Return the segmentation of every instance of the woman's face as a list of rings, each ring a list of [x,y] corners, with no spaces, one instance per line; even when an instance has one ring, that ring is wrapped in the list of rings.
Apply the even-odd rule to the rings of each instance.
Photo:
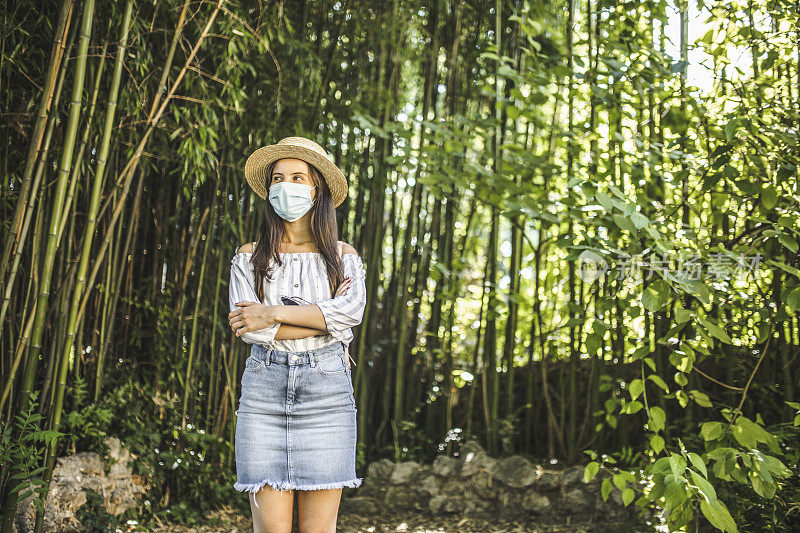
[[[285,158],[277,161],[273,169],[270,184],[270,186],[282,182],[299,183],[311,186],[315,185],[309,171],[309,166],[305,161],[294,158]],[[311,190],[312,199],[316,197],[318,187]]]

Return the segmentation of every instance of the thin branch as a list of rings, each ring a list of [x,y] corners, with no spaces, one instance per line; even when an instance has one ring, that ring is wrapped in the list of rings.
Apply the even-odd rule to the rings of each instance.
[[[729,428],[733,423],[741,412],[742,407],[745,400],[750,386],[766,354],[772,339],[772,333],[774,324],[771,324],[769,330],[767,340],[760,356],[751,374],[743,391],[741,399],[728,426]]]
[[[742,391],[746,390],[744,388],[732,386],[722,382],[710,376],[699,369],[695,366],[693,366],[693,370],[694,370],[707,379],[719,385],[732,390]]]

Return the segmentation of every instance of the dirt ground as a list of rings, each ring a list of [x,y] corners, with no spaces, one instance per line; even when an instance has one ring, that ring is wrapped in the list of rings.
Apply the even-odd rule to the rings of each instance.
[[[546,525],[516,521],[488,520],[476,518],[449,517],[445,516],[434,517],[423,514],[406,513],[402,515],[368,516],[340,514],[338,522],[337,533],[384,533],[391,532],[414,533],[545,533],[631,533],[635,530],[620,524],[558,524]],[[164,524],[156,529],[150,530],[156,533],[249,533],[253,531],[250,517],[241,515],[238,511],[226,509],[213,514],[209,520],[209,525],[193,528],[170,524]]]

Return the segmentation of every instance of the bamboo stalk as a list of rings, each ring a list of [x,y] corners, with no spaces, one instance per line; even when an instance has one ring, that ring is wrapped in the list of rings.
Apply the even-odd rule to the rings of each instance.
[[[81,103],[86,67],[87,53],[94,12],[94,0],[85,0],[77,56],[75,74],[73,81],[69,118],[67,123],[56,185],[56,189],[50,215],[49,232],[38,286],[39,292],[34,312],[35,316],[30,349],[26,359],[20,389],[19,406],[26,406],[32,389],[41,348],[55,257],[59,242],[59,223],[63,212],[67,181],[71,167]],[[2,533],[10,533],[12,522],[17,508],[18,492],[13,492],[9,497],[5,512]],[[19,480],[11,478],[10,489],[18,485]],[[18,467],[11,470],[17,473]]]
[[[51,53],[45,85],[42,93],[32,134],[25,166],[21,179],[22,183],[12,224],[10,237],[6,240],[0,262],[0,280],[6,280],[0,290],[5,293],[5,287],[13,286],[16,272],[14,271],[7,281],[5,275],[9,260],[14,250],[21,248],[24,244],[24,233],[22,233],[22,223],[28,201],[29,195],[36,195],[37,185],[31,183],[31,179],[35,165],[40,155],[43,143],[46,121],[51,120],[50,109],[54,101],[53,109],[58,109],[58,101],[61,93],[60,88],[62,77],[58,84],[60,90],[54,91],[59,73],[63,71],[62,63],[74,5],[74,0],[62,0],[58,23]],[[0,316],[0,323],[4,323],[4,311]]]

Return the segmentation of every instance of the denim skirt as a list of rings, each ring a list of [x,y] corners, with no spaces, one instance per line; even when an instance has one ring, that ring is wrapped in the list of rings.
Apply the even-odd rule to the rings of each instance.
[[[360,486],[363,478],[357,478],[355,468],[357,429],[357,412],[351,374],[343,344],[338,341],[320,348],[303,352],[293,352],[274,350],[253,343],[242,377],[240,398],[235,431],[236,490],[254,493],[267,485],[281,491],[330,489]]]

